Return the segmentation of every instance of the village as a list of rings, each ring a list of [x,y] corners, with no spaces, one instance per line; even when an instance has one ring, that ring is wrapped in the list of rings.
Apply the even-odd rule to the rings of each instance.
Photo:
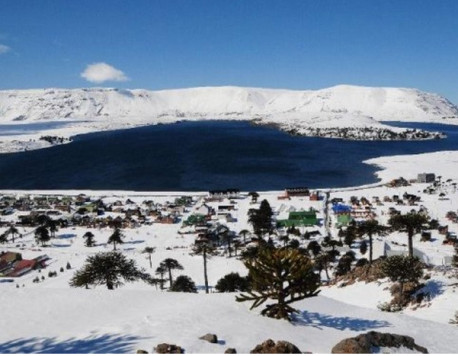
[[[385,226],[392,215],[418,211],[431,219],[430,225],[417,234],[413,253],[423,261],[431,265],[448,266],[452,265],[458,227],[458,212],[454,203],[457,194],[455,181],[445,180],[432,174],[419,174],[417,179],[408,181],[402,178],[393,180],[385,185],[369,189],[334,191],[312,191],[304,187],[287,188],[284,192],[259,193],[255,192],[241,192],[237,189],[231,189],[177,196],[130,196],[126,195],[110,196],[91,195],[82,193],[76,195],[54,194],[3,194],[0,199],[0,274],[4,277],[15,277],[20,285],[21,276],[46,267],[53,259],[53,250],[65,251],[82,244],[85,234],[91,231],[97,243],[94,249],[86,249],[85,254],[110,248],[101,236],[107,237],[115,227],[122,229],[127,237],[126,242],[135,241],[135,248],[139,253],[147,246],[154,246],[157,242],[150,236],[161,236],[169,249],[177,244],[189,246],[205,236],[210,236],[213,243],[220,248],[223,256],[245,250],[249,247],[258,244],[260,239],[267,239],[277,246],[288,245],[307,248],[311,241],[317,241],[325,250],[331,248],[344,254],[353,249],[358,259],[366,257],[359,251],[364,238],[354,239],[344,245],[343,240],[347,226],[369,220],[376,220]],[[393,232],[386,236],[376,236],[373,244],[374,258],[406,253],[406,240],[402,234]],[[272,208],[274,229],[267,235],[261,236],[255,234],[249,220],[249,210],[259,208],[260,201],[266,199]],[[38,227],[43,225],[49,230],[49,238],[41,242],[36,232]],[[124,248],[130,251],[134,249],[130,246]],[[22,254],[27,255],[27,259],[23,259]],[[338,241],[334,244],[328,241]]]

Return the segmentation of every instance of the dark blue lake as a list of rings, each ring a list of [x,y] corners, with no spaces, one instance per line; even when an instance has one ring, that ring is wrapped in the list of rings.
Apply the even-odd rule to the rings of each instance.
[[[376,142],[348,141],[337,139],[294,137],[272,128],[255,126],[245,122],[184,122],[175,124],[151,126],[119,131],[96,133],[76,137],[73,143],[42,150],[0,155],[0,189],[99,189],[114,190],[203,191],[211,189],[238,188],[244,190],[281,190],[288,186],[329,187],[342,187],[376,182],[375,168],[361,162],[366,159],[386,155],[409,154],[458,149],[458,127],[454,126],[431,124],[401,124],[407,126],[445,132],[449,137],[441,140]]]

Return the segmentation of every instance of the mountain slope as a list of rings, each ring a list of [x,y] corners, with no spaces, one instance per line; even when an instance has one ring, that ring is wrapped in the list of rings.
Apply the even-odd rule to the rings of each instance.
[[[281,114],[286,119],[301,114],[307,116],[332,117],[336,115],[369,116],[378,121],[390,120],[403,121],[445,121],[449,118],[458,116],[458,108],[446,99],[438,95],[427,93],[414,89],[392,88],[373,88],[342,85],[314,91],[302,91],[229,87],[208,87],[159,91],[104,89],[58,89],[14,90],[0,91],[0,117],[2,121],[11,121],[71,118],[78,119],[133,117],[158,117],[166,115],[170,116],[201,117],[239,116],[250,119],[254,116],[270,116]]]

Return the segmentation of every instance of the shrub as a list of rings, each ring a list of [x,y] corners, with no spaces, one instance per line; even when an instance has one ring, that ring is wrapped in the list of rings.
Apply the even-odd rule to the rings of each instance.
[[[215,287],[218,292],[238,292],[236,291],[243,292],[247,291],[250,289],[249,285],[249,281],[248,277],[242,277],[237,273],[230,273],[219,279]]]
[[[346,255],[345,255],[340,258],[340,259],[337,266],[336,265],[336,270],[335,272],[336,276],[341,276],[346,274],[351,271],[352,258],[350,256]]]
[[[363,258],[359,259],[356,263],[356,267],[360,267],[364,266],[368,264],[368,260],[366,258]]]
[[[173,283],[169,291],[174,292],[182,292],[193,293],[197,293],[197,289],[195,285],[195,284],[190,277],[183,275],[179,275]]]

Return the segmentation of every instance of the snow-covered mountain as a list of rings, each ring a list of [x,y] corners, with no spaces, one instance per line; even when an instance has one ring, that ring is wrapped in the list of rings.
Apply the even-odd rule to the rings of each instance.
[[[0,91],[0,124],[20,124],[23,131],[19,134],[0,135],[0,152],[9,152],[43,148],[53,144],[67,142],[71,136],[97,131],[112,130],[162,123],[170,123],[182,120],[250,120],[259,125],[271,125],[295,135],[327,137],[362,140],[398,140],[438,138],[441,134],[386,126],[379,121],[408,121],[458,124],[458,108],[443,97],[414,89],[392,88],[373,88],[341,85],[326,89],[302,91],[232,87],[207,87],[157,91],[96,88],[88,89],[45,89]],[[44,123],[57,120],[58,125],[26,125],[37,122]],[[48,135],[48,140],[43,140],[43,135]]]
[[[0,91],[0,117],[2,121],[27,121],[68,118],[79,119],[141,117],[158,118],[163,116],[217,118],[222,116],[251,119],[256,116],[269,117],[280,115],[285,119],[302,117],[308,121],[312,118],[324,120],[338,116],[345,117],[349,115],[353,117],[367,116],[379,121],[389,120],[404,121],[446,121],[451,118],[458,118],[458,108],[446,99],[438,95],[419,91],[415,89],[393,88],[375,88],[342,85],[324,89],[302,91],[233,87],[208,87],[158,91],[107,89],[59,89],[13,90]]]

